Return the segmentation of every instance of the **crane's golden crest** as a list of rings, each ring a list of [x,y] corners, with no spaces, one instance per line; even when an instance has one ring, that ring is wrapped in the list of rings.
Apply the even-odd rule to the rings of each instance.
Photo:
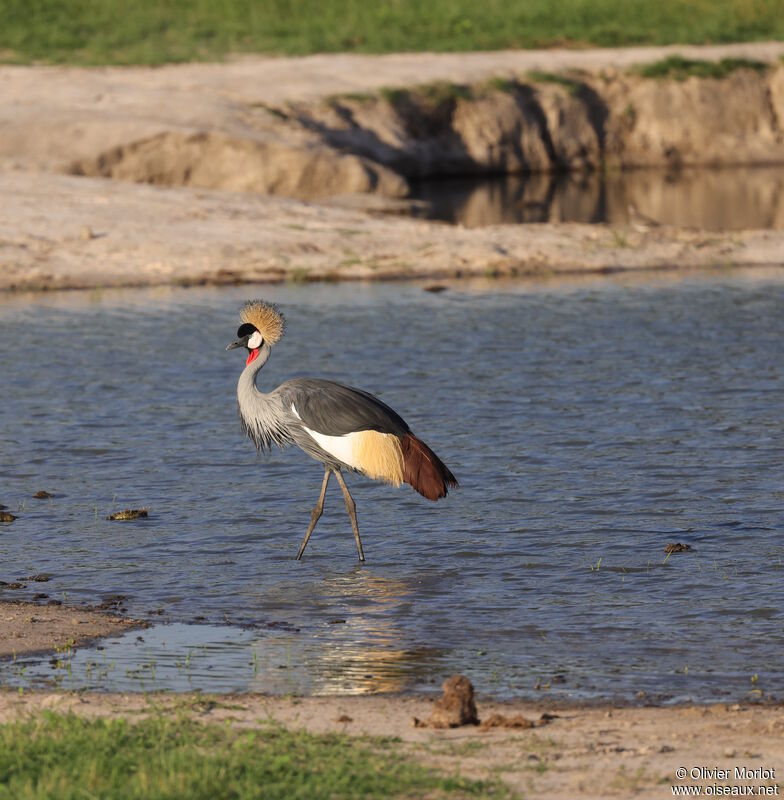
[[[276,344],[281,338],[284,332],[285,326],[284,318],[274,305],[265,302],[260,299],[246,302],[240,311],[241,322],[252,324],[261,334],[264,340],[271,345]]]

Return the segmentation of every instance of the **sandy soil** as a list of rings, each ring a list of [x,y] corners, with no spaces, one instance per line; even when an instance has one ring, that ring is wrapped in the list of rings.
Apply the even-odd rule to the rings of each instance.
[[[323,205],[235,192],[157,187],[59,174],[76,158],[95,156],[107,148],[165,131],[212,131],[248,139],[276,136],[276,122],[264,104],[440,79],[467,80],[534,69],[622,67],[674,53],[710,58],[728,55],[773,59],[784,53],[784,42],[697,48],[693,47],[372,56],[336,55],[301,58],[245,58],[223,64],[189,64],[158,68],[0,67],[0,191],[6,200],[0,211],[0,290],[247,282],[322,279],[382,279],[546,274],[778,264],[784,263],[784,231],[712,234],[663,228],[614,230],[580,225],[491,227],[471,230],[351,210],[346,198]]]
[[[36,711],[47,709],[93,717],[123,715],[131,718],[168,709],[189,713],[204,721],[228,721],[239,726],[262,726],[271,720],[315,732],[341,732],[357,735],[400,737],[398,749],[444,770],[476,778],[498,777],[524,795],[559,798],[595,798],[618,797],[659,798],[673,796],[669,785],[775,785],[784,766],[784,708],[748,705],[669,708],[560,707],[553,709],[526,703],[503,704],[478,701],[480,719],[495,713],[520,714],[535,721],[547,710],[558,715],[547,724],[527,730],[499,729],[483,730],[472,725],[444,731],[413,727],[412,717],[428,717],[433,701],[425,698],[385,696],[359,697],[274,698],[258,695],[225,696],[31,693],[21,695],[0,691],[0,722],[21,719]],[[677,768],[729,768],[730,779],[677,780]],[[775,769],[773,779],[735,779],[731,772],[737,767]]]
[[[120,617],[100,611],[61,605],[40,605],[28,602],[0,600],[0,658],[74,647],[96,638],[118,634],[141,623],[134,620]]]
[[[226,192],[152,187],[109,180],[17,172],[0,174],[0,193],[15,200],[4,205],[0,218],[0,289],[56,289],[175,284],[186,285],[322,279],[378,279],[559,274],[702,267],[777,266],[784,262],[784,231],[755,231],[721,234],[663,228],[619,231],[600,226],[578,225],[501,226],[469,229],[269,197]]]

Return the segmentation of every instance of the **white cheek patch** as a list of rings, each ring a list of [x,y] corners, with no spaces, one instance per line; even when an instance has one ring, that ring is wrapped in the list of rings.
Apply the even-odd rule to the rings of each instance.
[[[248,341],[247,345],[249,349],[255,349],[261,346],[263,339],[259,331],[255,331],[252,335]]]

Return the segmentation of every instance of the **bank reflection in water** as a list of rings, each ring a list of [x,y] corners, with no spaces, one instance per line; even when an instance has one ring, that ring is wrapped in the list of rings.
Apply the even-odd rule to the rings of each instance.
[[[349,574],[326,579],[323,586],[325,603],[333,609],[346,600],[353,606],[346,618],[335,617],[326,621],[313,637],[287,631],[276,634],[267,633],[253,644],[258,667],[251,689],[271,693],[344,694],[365,694],[401,692],[423,684],[433,677],[433,662],[439,660],[439,650],[429,647],[405,647],[403,632],[396,621],[406,616],[399,611],[412,591],[405,582],[369,574],[363,569]]]
[[[717,169],[683,169],[676,172],[648,169],[606,174],[595,173],[556,175],[500,176],[494,178],[445,179],[414,184],[411,196],[428,204],[418,215],[471,227],[499,224],[558,222],[601,223],[649,227],[656,224],[698,228],[707,230],[784,229],[784,166],[771,167],[744,167]]]

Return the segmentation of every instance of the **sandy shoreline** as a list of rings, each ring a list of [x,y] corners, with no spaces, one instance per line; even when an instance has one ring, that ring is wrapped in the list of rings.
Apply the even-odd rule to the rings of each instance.
[[[0,600],[0,658],[11,658],[63,651],[89,643],[96,639],[119,634],[129,629],[144,624],[139,621],[94,609],[57,604],[43,604],[27,601],[4,600]]]
[[[350,735],[396,737],[389,747],[412,756],[445,771],[473,778],[500,778],[514,790],[526,795],[562,798],[625,797],[659,798],[671,795],[670,785],[775,785],[784,766],[784,709],[779,706],[723,705],[664,708],[562,707],[553,710],[556,716],[545,725],[528,729],[480,728],[472,725],[446,730],[413,727],[412,717],[427,718],[433,701],[426,698],[393,696],[280,698],[254,694],[207,696],[198,694],[166,695],[31,692],[0,691],[0,723],[19,720],[44,710],[93,717],[122,716],[132,719],[155,713],[183,713],[203,722],[220,722],[242,727],[264,726],[272,722],[317,733],[345,733]],[[775,769],[776,777],[771,780],[677,780],[677,768],[727,768],[731,775],[735,767]],[[495,713],[518,714],[535,721],[547,708],[543,704],[482,702],[478,702],[480,719]]]
[[[748,266],[780,267],[784,262],[784,231],[745,231],[722,234],[665,228],[620,231],[602,226],[571,224],[527,226],[500,226],[470,229],[270,197],[227,192],[153,187],[109,180],[36,173],[0,173],[0,192],[16,201],[6,205],[0,220],[0,290],[41,290],[168,285],[214,285],[266,282],[326,280],[373,280],[558,275],[670,269],[729,268]]]
[[[712,47],[625,48],[616,50],[542,51],[459,54],[408,54],[385,56],[314,56],[300,59],[245,58],[222,64],[188,64],[159,68],[0,67],[0,122],[4,130],[0,150],[0,192],[8,199],[0,213],[0,291],[41,290],[168,285],[205,285],[314,280],[383,280],[590,274],[624,271],[781,266],[784,262],[784,230],[719,233],[661,227],[564,224],[495,226],[471,229],[357,210],[374,200],[366,195],[336,198],[318,203],[238,191],[160,186],[64,174],[75,159],[95,157],[110,148],[166,132],[213,134],[307,149],[312,145],[266,110],[266,103],[324,98],[335,94],[439,80],[474,80],[533,69],[620,69],[677,52],[693,58],[754,57],[774,61],[784,52],[784,42]]]

